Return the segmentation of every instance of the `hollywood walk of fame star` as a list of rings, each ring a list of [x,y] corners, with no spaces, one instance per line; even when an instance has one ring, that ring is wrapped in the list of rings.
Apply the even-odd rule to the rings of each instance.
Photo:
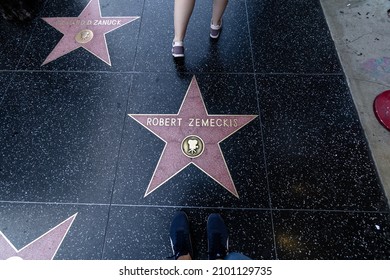
[[[191,164],[195,165],[231,193],[238,198],[238,194],[220,147],[219,143],[236,132],[258,116],[254,115],[209,115],[205,106],[195,75],[190,84],[181,106],[177,114],[128,114],[134,119],[161,139],[166,143],[151,180],[144,196],[146,196],[155,190],[186,167]]]
[[[12,258],[20,258],[24,260],[52,260],[55,256],[58,250],[69,230],[74,220],[77,215],[77,213],[61,223],[44,234],[21,249],[17,250],[14,246],[0,230],[0,260],[6,260]]]
[[[125,17],[102,17],[100,7],[99,0],[91,0],[78,17],[63,17],[41,18],[62,33],[64,35],[43,63],[42,66],[68,53],[81,47],[85,49],[106,63],[111,66],[110,56],[108,50],[105,34],[106,34],[118,28],[139,18],[139,16]]]

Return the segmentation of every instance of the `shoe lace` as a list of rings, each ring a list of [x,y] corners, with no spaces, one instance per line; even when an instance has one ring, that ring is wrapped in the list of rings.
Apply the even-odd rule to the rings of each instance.
[[[173,247],[174,253],[174,254],[167,258],[172,259],[178,259],[180,256],[189,254],[188,244],[187,235],[182,231],[177,231],[175,235],[175,242]]]

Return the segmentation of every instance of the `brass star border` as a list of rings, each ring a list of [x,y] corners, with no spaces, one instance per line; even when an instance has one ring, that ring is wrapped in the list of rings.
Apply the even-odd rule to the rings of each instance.
[[[165,146],[145,193],[145,197],[157,189],[189,165],[193,164],[205,173],[233,195],[239,199],[239,196],[219,144],[224,140],[239,130],[257,117],[257,115],[212,115],[208,114],[206,107],[195,76],[194,75],[178,112],[177,114],[129,114],[129,116],[165,142]]]

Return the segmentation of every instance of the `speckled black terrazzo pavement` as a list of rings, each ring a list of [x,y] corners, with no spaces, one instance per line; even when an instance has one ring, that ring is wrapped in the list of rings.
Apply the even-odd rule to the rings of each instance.
[[[18,24],[0,20],[0,259],[10,258],[4,254],[6,246],[15,251],[15,256],[23,251],[34,258],[35,251],[46,249],[33,247],[46,232],[49,239],[59,229],[64,237],[53,257],[57,259],[164,259],[172,255],[168,233],[171,218],[178,209],[186,211],[190,219],[196,259],[207,258],[206,219],[211,212],[221,213],[230,231],[230,249],[245,254],[254,259],[390,259],[390,211],[336,53],[319,1],[293,0],[231,0],[224,18],[224,27],[219,41],[209,41],[209,28],[211,1],[197,1],[185,41],[186,57],[184,62],[174,63],[170,53],[173,30],[173,0],[100,0],[101,16],[106,17],[140,16],[137,20],[106,34],[107,46],[111,60],[111,66],[83,48],[72,51],[42,66],[44,61],[62,37],[61,33],[40,18],[49,17],[77,17],[88,4],[87,0],[68,1],[46,0],[38,17],[28,23]],[[239,197],[232,195],[204,170],[190,164],[145,197],[145,193],[164,149],[165,142],[131,118],[127,114],[177,114],[195,75],[208,115],[258,115],[255,119],[219,144]],[[64,230],[57,226],[76,213],[73,222]]]

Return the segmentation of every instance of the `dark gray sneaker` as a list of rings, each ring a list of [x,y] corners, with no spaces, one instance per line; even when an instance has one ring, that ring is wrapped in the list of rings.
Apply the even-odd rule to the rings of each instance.
[[[219,25],[215,25],[212,23],[211,22],[210,29],[210,37],[214,39],[217,39],[219,36],[221,31],[222,25],[222,18]]]
[[[228,243],[229,237],[228,230],[222,218],[219,214],[212,214],[208,216],[207,226],[208,248],[208,254],[209,260],[224,259],[228,252]]]
[[[183,42],[173,42],[172,45],[172,55],[175,59],[176,58],[184,57],[184,47]]]
[[[189,223],[188,218],[185,212],[180,211],[175,214],[171,223],[170,230],[170,239],[173,252],[173,256],[176,260],[181,256],[185,255],[190,254],[192,259],[193,252],[191,240],[190,235]]]

